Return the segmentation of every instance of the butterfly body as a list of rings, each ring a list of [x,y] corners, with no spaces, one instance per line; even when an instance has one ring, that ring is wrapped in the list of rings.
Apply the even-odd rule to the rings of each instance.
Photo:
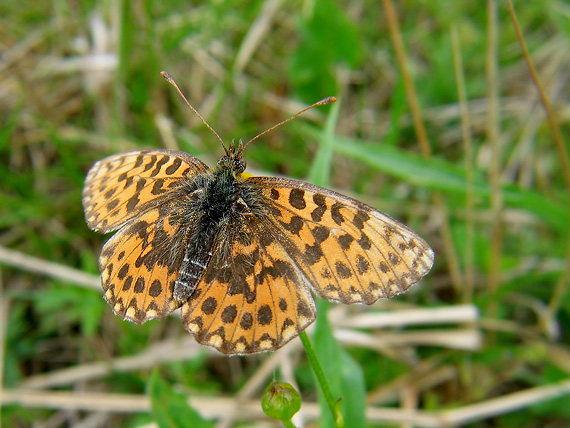
[[[182,303],[188,300],[202,276],[213,255],[219,230],[226,228],[231,224],[239,221],[239,207],[244,205],[243,201],[238,205],[242,192],[241,185],[243,181],[240,175],[245,168],[245,163],[236,158],[234,147],[233,143],[230,149],[233,156],[224,156],[213,169],[193,177],[189,177],[183,180],[179,194],[184,204],[182,219],[185,224],[181,226],[181,233],[185,235],[187,243],[185,253],[179,273],[175,283],[173,295],[174,299]]]
[[[144,150],[115,155],[97,162],[87,175],[83,196],[87,224],[93,229],[102,232],[118,231],[104,246],[99,261],[105,298],[121,318],[139,323],[166,316],[180,306],[183,325],[201,343],[227,354],[246,354],[277,349],[295,337],[315,320],[316,312],[311,291],[326,299],[346,303],[370,303],[403,292],[429,271],[433,262],[433,252],[423,240],[403,225],[371,207],[341,194],[297,180],[271,177],[246,177],[241,141],[239,147],[232,144],[212,170],[198,159],[185,153],[167,150]]]

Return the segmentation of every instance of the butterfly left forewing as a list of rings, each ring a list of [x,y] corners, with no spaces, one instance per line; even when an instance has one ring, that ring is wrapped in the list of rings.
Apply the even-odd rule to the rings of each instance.
[[[381,298],[388,298],[405,291],[431,269],[434,257],[433,252],[424,240],[399,222],[365,204],[336,192],[296,180],[270,177],[252,177],[247,180],[259,188],[267,204],[273,207],[272,223],[283,230],[283,244],[308,278],[316,292],[325,299],[347,303],[372,303]]]
[[[108,232],[116,229],[126,222],[147,210],[165,202],[174,189],[181,183],[182,179],[194,176],[209,169],[204,163],[195,157],[183,152],[158,149],[152,149],[128,152],[110,156],[97,162],[90,170],[86,178],[83,193],[83,203],[87,224],[94,230],[101,232]]]

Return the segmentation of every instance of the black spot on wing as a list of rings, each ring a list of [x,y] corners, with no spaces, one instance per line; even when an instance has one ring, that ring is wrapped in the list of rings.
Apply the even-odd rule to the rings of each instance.
[[[133,278],[132,276],[128,276],[124,282],[122,289],[122,291],[127,291],[131,288],[133,280]]]
[[[222,312],[221,317],[222,321],[225,323],[232,323],[235,319],[237,315],[237,309],[235,305],[227,305]]]
[[[338,241],[343,251],[347,251],[350,247],[351,243],[355,240],[352,236],[348,234],[345,234],[338,237]]]
[[[126,276],[129,271],[129,264],[127,263],[122,266],[117,275],[120,280],[123,280]]]
[[[251,328],[253,324],[253,318],[251,314],[252,313],[247,312],[242,315],[242,318],[240,324],[241,328],[247,331],[247,330],[251,329]]]
[[[140,293],[144,292],[145,288],[145,279],[141,277],[138,277],[133,290],[136,293]]]
[[[356,266],[359,274],[362,275],[368,271],[370,266],[369,262],[363,256],[359,254],[357,258],[357,261]]]
[[[343,262],[339,261],[337,261],[335,265],[336,270],[338,275],[341,279],[346,279],[352,276],[352,272],[350,268]]]
[[[157,156],[156,155],[152,155],[148,158],[148,162],[144,167],[143,172],[150,171],[148,170],[152,169],[156,162],[157,158]]]
[[[162,156],[158,162],[157,162],[155,167],[151,174],[150,173],[150,177],[154,177],[159,173],[162,166],[168,162],[169,158],[169,156],[165,156],[167,155],[163,156]]]
[[[133,211],[136,206],[138,205],[140,201],[138,196],[139,195],[135,194],[128,200],[127,205],[127,211],[129,212]]]
[[[165,191],[162,187],[164,183],[164,180],[162,179],[156,179],[154,183],[151,192],[154,195],[158,195],[164,192]]]
[[[162,292],[162,285],[160,280],[156,279],[157,280],[154,280],[149,289],[149,295],[152,297],[158,297]]]
[[[322,248],[321,248],[320,244],[316,243],[313,245],[306,245],[305,248],[304,256],[306,261],[311,265],[313,265],[319,261],[323,256]]]
[[[280,221],[279,223],[288,231],[293,234],[298,235],[300,231],[303,227],[304,223],[301,217],[297,216],[292,216],[290,222],[288,223]]]
[[[369,250],[370,249],[372,245],[370,240],[368,236],[363,232],[361,232],[361,235],[357,242],[361,247],[361,248],[365,250]]]
[[[326,200],[324,196],[321,194],[314,194],[313,197],[313,202],[318,206],[311,213],[311,217],[314,222],[320,222],[327,208],[326,204]]]
[[[174,162],[168,167],[167,167],[165,171],[167,175],[171,175],[175,173],[180,167],[182,163],[182,160],[179,158],[175,158]]]
[[[273,317],[272,315],[272,311],[269,305],[264,305],[259,308],[257,316],[258,316],[258,321],[260,325],[267,325],[271,323]]]
[[[310,319],[311,317],[312,319],[313,314],[310,308],[307,303],[303,300],[300,300],[297,307],[297,312],[299,316]]]
[[[210,315],[214,313],[217,307],[217,301],[216,299],[212,297],[208,297],[202,304],[201,308],[203,312],[207,315]]]
[[[345,220],[344,217],[340,211],[340,209],[344,208],[344,205],[338,202],[336,202],[331,208],[331,216],[333,220],[336,224],[340,226]]]
[[[108,211],[112,211],[113,210],[117,207],[119,203],[119,199],[114,199],[114,200],[108,203],[106,208]]]
[[[358,229],[362,230],[364,226],[364,225],[370,218],[370,217],[367,213],[362,210],[358,210],[355,214],[353,221],[353,223]]]
[[[301,210],[305,208],[306,208],[306,202],[304,198],[305,194],[305,190],[293,188],[290,192],[289,197],[289,201],[290,205],[297,209]]]
[[[139,178],[136,185],[136,192],[139,193],[143,190],[146,185],[146,179],[142,178]]]
[[[322,243],[323,242],[329,237],[330,231],[327,227],[321,226],[316,226],[312,231],[313,236],[318,244]]]
[[[133,169],[136,168],[140,167],[142,165],[144,158],[145,151],[141,151],[137,157],[134,164]]]

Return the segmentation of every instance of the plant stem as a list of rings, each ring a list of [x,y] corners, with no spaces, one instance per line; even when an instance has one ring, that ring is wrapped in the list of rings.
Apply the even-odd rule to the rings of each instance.
[[[296,428],[294,424],[293,424],[291,420],[287,421],[282,421],[283,425],[287,428]]]
[[[333,396],[321,365],[315,352],[311,342],[307,334],[304,331],[300,333],[300,337],[306,352],[307,356],[323,392],[326,401],[333,417],[333,422],[337,428],[341,428],[345,427],[342,415],[337,405],[338,401]]]

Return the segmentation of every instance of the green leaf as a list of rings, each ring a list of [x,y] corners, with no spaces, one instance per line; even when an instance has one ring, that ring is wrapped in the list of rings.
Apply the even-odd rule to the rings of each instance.
[[[384,139],[384,143],[390,145],[394,145],[399,141],[401,133],[401,126],[400,122],[406,108],[406,101],[404,81],[402,77],[400,76],[394,89],[391,100],[390,117],[389,129]]]
[[[84,288],[76,288],[54,281],[51,285],[44,290],[42,294],[31,294],[36,309],[42,316],[43,321],[39,330],[46,332],[54,331],[64,322],[79,323],[81,327],[81,332],[86,336],[91,336],[95,334],[102,324],[102,318],[106,309],[106,305],[98,291]]]
[[[336,94],[337,89],[335,69],[340,63],[352,69],[358,62],[360,58],[360,46],[356,26],[348,19],[347,15],[334,0],[317,0],[313,2],[306,2],[308,6],[304,11],[299,30],[303,38],[292,56],[289,68],[290,79],[297,93],[301,95],[305,100],[311,102],[324,96]]]
[[[181,428],[185,427],[192,428],[214,428],[215,422],[203,419],[198,412],[188,405],[187,398],[182,394],[175,391],[166,383],[161,379],[156,368],[152,373],[149,382],[149,391],[152,413],[156,422],[160,428]]]
[[[329,184],[330,174],[334,145],[334,131],[337,123],[340,110],[340,103],[338,102],[333,105],[330,113],[328,116],[326,125],[323,133],[320,134],[319,148],[314,158],[308,178],[311,183],[321,186],[326,186]]]
[[[365,416],[366,389],[363,371],[360,367],[344,349],[340,347],[333,335],[327,316],[327,310],[330,303],[323,300],[318,300],[318,314],[313,341],[315,350],[321,363],[323,371],[329,383],[332,394],[340,399],[339,404],[343,418],[351,428],[366,427]],[[327,404],[321,392],[318,397],[321,405],[321,428],[330,427],[335,427]]]

